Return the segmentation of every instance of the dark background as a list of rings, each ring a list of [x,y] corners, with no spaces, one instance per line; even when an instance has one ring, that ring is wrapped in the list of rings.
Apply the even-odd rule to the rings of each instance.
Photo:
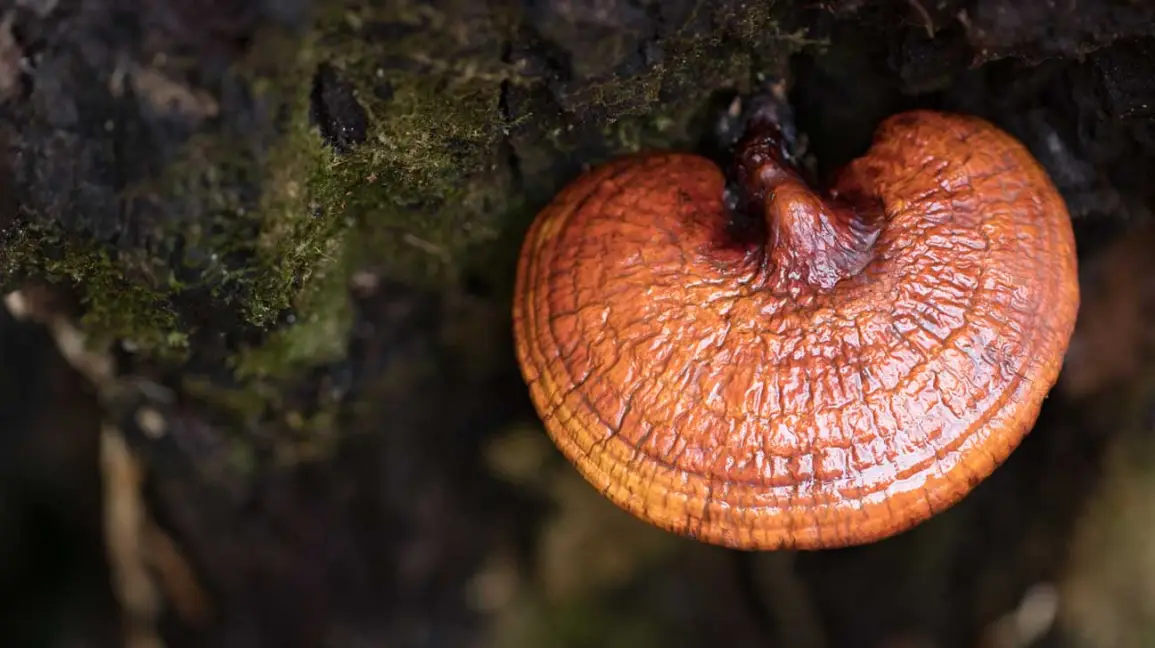
[[[800,2],[595,0],[470,1],[0,0],[0,287],[19,296],[0,312],[0,636],[5,646],[210,646],[591,647],[634,646],[1155,646],[1155,328],[1155,230],[1155,5],[1142,1],[926,0]],[[509,303],[517,245],[536,209],[585,166],[640,147],[668,147],[716,153],[725,108],[767,76],[788,77],[800,131],[824,174],[863,151],[881,118],[912,106],[934,107],[983,115],[1022,139],[1046,167],[1067,200],[1078,240],[1083,304],[1064,372],[1032,433],[1010,460],[961,504],[907,534],[866,547],[806,554],[739,554],[668,536],[636,521],[595,494],[549,444],[534,415],[512,355]],[[69,345],[76,330],[88,336],[85,351]]]

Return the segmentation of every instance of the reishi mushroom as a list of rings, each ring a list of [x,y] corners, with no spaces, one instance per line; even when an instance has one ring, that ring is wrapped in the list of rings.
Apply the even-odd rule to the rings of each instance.
[[[784,150],[781,131],[773,120],[754,121],[736,147],[731,177],[743,200],[728,202],[727,177],[714,161],[677,152],[635,154],[583,173],[542,210],[527,232],[517,273],[513,312],[517,355],[534,405],[554,443],[590,483],[618,506],[667,531],[742,550],[821,549],[868,543],[902,532],[955,504],[1005,460],[1034,425],[1044,398],[1058,377],[1078,309],[1075,244],[1066,205],[1043,169],[1020,142],[983,119],[939,112],[913,111],[892,116],[880,124],[868,153],[845,166],[825,192],[812,189]]]

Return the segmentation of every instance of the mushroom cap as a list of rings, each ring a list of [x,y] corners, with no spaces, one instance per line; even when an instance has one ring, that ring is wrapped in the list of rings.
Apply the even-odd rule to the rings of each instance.
[[[712,161],[685,153],[649,153],[625,157],[592,169],[567,186],[536,218],[525,239],[516,282],[513,313],[517,356],[535,406],[552,440],[588,481],[616,504],[656,526],[706,542],[741,549],[820,549],[868,543],[906,530],[958,502],[1007,458],[1033,426],[1043,401],[1059,374],[1079,303],[1074,239],[1065,203],[1044,171],[1023,145],[988,122],[972,117],[916,110],[883,121],[868,152],[845,167],[826,196],[789,186],[766,194],[766,219],[818,213],[843,194],[879,208],[862,263],[833,282],[809,281],[789,265],[790,256],[825,254],[821,236],[799,246],[786,239],[777,257],[767,253],[769,242],[733,234],[736,218],[725,202],[726,176]],[[769,281],[778,258],[779,281]]]

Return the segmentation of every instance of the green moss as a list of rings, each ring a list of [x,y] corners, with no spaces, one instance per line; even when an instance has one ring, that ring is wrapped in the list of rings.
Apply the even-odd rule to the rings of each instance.
[[[331,255],[315,263],[309,274],[306,286],[295,301],[295,314],[287,327],[271,332],[260,346],[242,350],[234,360],[237,377],[241,379],[289,378],[298,370],[323,362],[336,360],[344,355],[347,331],[352,321],[353,314],[347,287],[347,265],[344,261],[338,239],[330,239]]]
[[[81,288],[79,295],[86,312],[81,323],[85,329],[95,333],[96,342],[103,343],[120,338],[138,347],[160,350],[167,359],[179,360],[187,350],[187,336],[178,324],[178,318],[161,293],[150,289],[144,281],[131,279],[126,276],[122,264],[111,257],[107,250],[95,242],[68,237],[57,227],[40,228],[26,227],[10,234],[0,248],[0,274],[14,284],[3,286],[7,290],[23,277],[32,276],[52,282],[71,283]],[[141,269],[143,262],[132,266]]]
[[[315,66],[312,42],[271,30],[259,35],[248,58],[233,69],[271,114],[285,106],[289,116],[278,132],[252,133],[240,138],[223,131],[203,131],[186,142],[174,161],[153,178],[127,188],[124,199],[140,198],[168,206],[167,220],[149,233],[151,243],[139,249],[114,249],[77,235],[69,236],[57,227],[28,227],[9,233],[0,253],[0,271],[13,282],[28,276],[73,284],[86,307],[84,326],[97,340],[121,339],[151,358],[178,362],[184,358],[192,324],[182,319],[180,306],[213,309],[237,314],[243,325],[269,329],[285,311],[294,311],[297,324],[271,334],[267,349],[246,350],[237,363],[245,376],[285,375],[292,369],[334,356],[350,314],[343,284],[346,274],[344,237],[348,227],[343,210],[333,207],[326,180],[337,160],[308,122],[309,91]],[[261,190],[255,206],[248,197],[253,186]],[[273,142],[270,149],[261,149],[260,140]]]
[[[499,105],[502,83],[511,76],[500,60],[500,51],[464,53],[460,33],[500,48],[502,28],[486,14],[470,10],[437,12],[425,7],[419,10],[404,4],[350,10],[336,2],[336,8],[319,19],[321,56],[354,86],[356,98],[368,113],[369,127],[367,141],[328,169],[324,198],[341,209],[358,234],[351,240],[350,262],[401,280],[436,285],[457,277],[467,246],[493,239],[502,220],[502,210],[509,184],[494,163],[504,127]]]
[[[248,81],[256,99],[274,107],[288,107],[290,116],[271,149],[256,154],[234,148],[226,133],[187,145],[184,161],[170,166],[164,180],[168,188],[187,188],[190,178],[200,178],[199,194],[214,199],[215,220],[206,232],[198,227],[181,232],[191,246],[203,247],[215,261],[239,252],[244,265],[224,267],[208,277],[215,296],[223,301],[235,300],[249,325],[269,327],[282,312],[316,300],[308,295],[338,269],[345,227],[338,210],[328,209],[318,197],[317,184],[335,157],[308,122],[309,93],[315,61],[311,42],[302,43],[277,32],[268,32],[252,47],[253,55],[235,70]],[[252,185],[262,188],[255,213],[247,213],[237,189]],[[272,63],[275,58],[293,52],[292,65]],[[205,186],[205,170],[215,171]]]
[[[371,122],[369,143],[354,150],[328,169],[324,190],[329,204],[343,213],[345,220],[356,228],[350,260],[357,265],[374,267],[392,277],[409,281],[438,283],[454,276],[461,250],[472,242],[491,237],[496,226],[489,207],[500,202],[505,191],[503,181],[486,172],[497,139],[463,125],[495,122],[496,112],[481,109],[484,102],[476,89],[463,87],[445,97],[433,87],[412,83],[396,87],[391,114],[372,101],[367,102]],[[443,120],[446,126],[431,125],[431,120]]]

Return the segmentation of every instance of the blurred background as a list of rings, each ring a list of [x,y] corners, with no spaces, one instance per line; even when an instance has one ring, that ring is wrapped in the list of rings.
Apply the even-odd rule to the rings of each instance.
[[[411,0],[0,0],[0,405],[0,644],[15,647],[428,647],[547,648],[676,646],[946,648],[1155,646],[1155,181],[1155,5],[1138,1],[892,0],[888,1]],[[618,510],[585,483],[545,437],[514,361],[509,313],[514,264],[523,233],[538,209],[583,168],[624,152],[664,147],[718,154],[729,106],[768,76],[789,78],[799,128],[824,175],[866,150],[876,123],[889,114],[921,105],[982,115],[1019,137],[1044,164],[1067,201],[1079,244],[1082,307],[1063,373],[1032,432],[1007,463],[957,506],[906,534],[868,546],[815,553],[745,554],[669,536]]]

